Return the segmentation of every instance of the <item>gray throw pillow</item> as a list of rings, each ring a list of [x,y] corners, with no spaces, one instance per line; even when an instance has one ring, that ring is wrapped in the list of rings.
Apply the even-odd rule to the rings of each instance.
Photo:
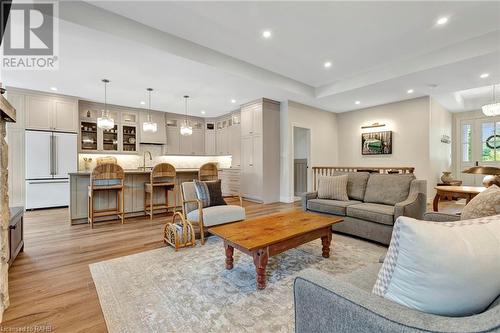
[[[347,187],[348,175],[342,175],[340,176],[320,176],[318,180],[319,181],[318,188],[318,199],[330,199],[342,201],[348,201],[349,199],[347,193]]]

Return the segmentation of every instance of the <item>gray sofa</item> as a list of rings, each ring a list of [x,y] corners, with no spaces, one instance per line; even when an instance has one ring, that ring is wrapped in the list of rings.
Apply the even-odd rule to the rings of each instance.
[[[317,270],[309,269],[305,270],[295,279],[294,288],[295,314],[295,333],[309,333],[332,332],[340,333],[404,332],[500,332],[500,296],[482,313],[466,317],[447,317],[430,314],[411,309],[371,293],[372,288],[376,280],[381,264],[372,264],[352,273],[335,277]]]
[[[364,172],[356,172],[342,173],[338,172],[333,175],[348,174],[347,193],[350,201],[342,201],[317,198],[317,192],[310,192],[302,194],[302,208],[306,210],[336,215],[344,217],[344,222],[336,224],[331,228],[336,231],[353,235],[388,245],[390,241],[394,222],[400,216],[406,216],[421,219],[426,209],[426,180],[417,180],[413,174],[376,174]]]

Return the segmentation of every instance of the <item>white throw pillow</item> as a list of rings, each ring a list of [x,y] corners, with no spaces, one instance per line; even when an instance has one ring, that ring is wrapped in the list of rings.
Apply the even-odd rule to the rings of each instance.
[[[348,175],[342,175],[338,176],[320,176],[318,179],[318,199],[330,199],[344,201],[348,201],[349,199],[347,192]]]
[[[500,294],[500,215],[496,215],[477,219],[452,222],[437,222],[421,221],[406,217],[399,217],[395,224],[389,249],[373,289],[373,293],[403,305],[423,312],[446,316],[465,316],[483,312]]]
[[[461,215],[461,220],[465,220],[500,214],[500,188],[496,185],[492,185],[484,191],[480,193],[471,200],[463,209]]]

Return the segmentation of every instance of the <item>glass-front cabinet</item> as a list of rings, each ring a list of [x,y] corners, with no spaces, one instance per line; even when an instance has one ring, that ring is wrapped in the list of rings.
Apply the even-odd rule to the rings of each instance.
[[[100,115],[101,111],[97,105],[90,105],[87,107],[80,108],[80,122],[79,145],[79,151],[91,153],[99,152],[120,153],[136,153],[138,149],[137,124],[137,113],[131,112],[124,112],[110,111],[110,116],[114,119],[115,123],[114,128],[105,131],[97,126],[97,119]]]

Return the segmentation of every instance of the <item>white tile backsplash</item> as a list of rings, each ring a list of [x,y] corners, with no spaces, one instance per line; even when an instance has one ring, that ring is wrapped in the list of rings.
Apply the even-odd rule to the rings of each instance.
[[[178,169],[189,168],[198,168],[205,163],[212,162],[218,163],[218,168],[229,168],[231,165],[231,156],[181,156],[183,155],[170,156],[162,154],[163,148],[159,145],[140,145],[139,154],[107,154],[103,153],[95,154],[80,153],[78,158],[79,164],[79,171],[86,171],[84,158],[91,158],[92,160],[88,167],[88,171],[95,167],[97,157],[112,156],[116,158],[119,165],[126,169],[136,169],[143,166],[143,153],[147,151],[151,152],[153,159],[149,160],[149,155],[146,156],[146,167],[151,167],[159,163],[169,163]]]

